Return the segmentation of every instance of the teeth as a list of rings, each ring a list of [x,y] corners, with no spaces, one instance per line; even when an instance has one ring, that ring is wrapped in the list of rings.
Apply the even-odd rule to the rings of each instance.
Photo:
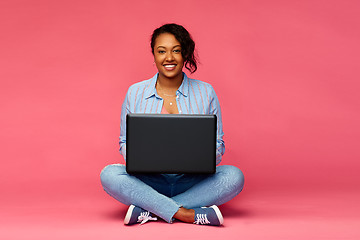
[[[169,68],[175,67],[177,65],[164,65],[164,67]]]

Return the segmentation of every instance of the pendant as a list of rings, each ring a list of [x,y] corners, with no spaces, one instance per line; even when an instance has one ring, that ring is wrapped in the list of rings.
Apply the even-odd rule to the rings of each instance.
[[[174,103],[170,102],[170,106],[171,105]]]

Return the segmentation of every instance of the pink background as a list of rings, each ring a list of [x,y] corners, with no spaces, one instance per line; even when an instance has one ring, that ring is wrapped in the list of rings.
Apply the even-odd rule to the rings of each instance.
[[[269,238],[305,238],[313,236],[341,236],[349,239],[360,235],[353,227],[357,224],[360,174],[359,127],[360,116],[359,109],[360,4],[357,0],[249,1],[195,1],[185,0],[177,2],[136,0],[130,1],[100,0],[76,1],[6,0],[0,2],[0,127],[1,165],[0,184],[1,196],[0,239],[56,239],[51,234],[58,233],[59,239],[83,236],[88,238],[107,235],[108,239],[119,237],[117,231],[136,237],[135,231],[122,227],[122,219],[127,207],[117,203],[104,193],[99,182],[99,172],[106,165],[123,161],[118,151],[118,141],[121,105],[127,89],[131,84],[151,77],[156,73],[149,45],[150,35],[155,28],[165,23],[176,22],[186,27],[196,42],[201,63],[197,72],[190,76],[213,84],[222,106],[226,150],[222,163],[235,165],[244,171],[246,183],[243,193],[223,207],[225,220],[230,218],[228,228],[222,228],[221,236],[236,233],[244,239]],[[151,235],[157,228],[183,233],[182,228],[195,228],[185,224],[170,225],[154,223],[144,227]],[[283,212],[282,225],[276,225],[277,214]],[[305,222],[310,231],[300,231],[298,225]],[[292,225],[291,221],[301,214],[303,221]],[[120,210],[115,217],[103,217]],[[258,235],[264,228],[268,235]],[[264,209],[275,209],[264,214]],[[84,229],[90,225],[91,231]]]

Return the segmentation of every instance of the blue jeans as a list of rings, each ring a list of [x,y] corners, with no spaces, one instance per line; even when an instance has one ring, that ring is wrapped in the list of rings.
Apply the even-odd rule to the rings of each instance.
[[[244,177],[242,172],[234,166],[224,165],[216,167],[216,173],[211,175],[167,174],[131,175],[126,172],[125,165],[119,164],[113,164],[105,167],[100,174],[102,186],[107,193],[122,203],[128,205],[132,204],[151,212],[168,222],[171,223],[174,215],[181,206],[189,209],[206,206],[214,205],[220,205],[230,200],[240,193],[244,184]]]

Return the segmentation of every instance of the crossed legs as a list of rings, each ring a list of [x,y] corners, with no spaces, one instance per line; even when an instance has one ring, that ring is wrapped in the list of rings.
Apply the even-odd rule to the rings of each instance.
[[[105,191],[111,196],[126,205],[132,204],[153,213],[168,222],[172,222],[173,218],[186,222],[193,222],[194,218],[194,208],[213,205],[220,205],[230,200],[240,193],[244,184],[244,177],[241,171],[237,168],[233,166],[227,165],[218,166],[215,174],[208,176],[189,176],[185,175],[179,178],[169,176],[157,175],[151,177],[142,175],[140,176],[129,175],[126,171],[125,165],[119,164],[113,164],[105,167],[100,174],[101,182]]]

